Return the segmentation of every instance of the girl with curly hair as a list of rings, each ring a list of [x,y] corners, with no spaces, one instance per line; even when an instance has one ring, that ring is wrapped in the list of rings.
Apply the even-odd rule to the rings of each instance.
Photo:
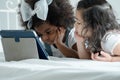
[[[69,57],[78,58],[78,55],[76,51],[77,49],[76,42],[74,36],[74,27],[71,31],[69,30],[74,24],[74,20],[73,9],[69,2],[69,0],[22,0],[22,2],[20,8],[22,19],[25,25],[26,25],[26,29],[34,29],[38,35],[42,40],[44,42],[45,46],[46,49],[49,54],[58,57],[65,57],[63,56]]]

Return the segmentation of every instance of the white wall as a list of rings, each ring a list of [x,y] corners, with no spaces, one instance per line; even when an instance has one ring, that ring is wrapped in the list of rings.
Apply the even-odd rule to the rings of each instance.
[[[0,0],[0,30],[9,29],[21,29],[23,28],[19,26],[20,22],[19,24],[18,17],[20,17],[16,14],[18,14],[18,5],[20,2],[20,0]],[[0,39],[0,52],[3,52],[1,41]]]
[[[19,28],[18,14],[17,16],[18,12],[18,3],[20,3],[20,1],[18,0],[0,0],[0,30],[3,29],[19,29],[20,27]]]
[[[107,0],[112,6],[114,11],[119,23],[120,23],[120,7],[119,9],[120,5],[120,0]]]

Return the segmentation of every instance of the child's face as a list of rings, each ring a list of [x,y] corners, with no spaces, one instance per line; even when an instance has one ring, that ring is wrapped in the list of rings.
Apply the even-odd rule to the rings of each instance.
[[[57,27],[49,24],[47,23],[40,25],[39,27],[35,28],[35,30],[39,36],[40,36],[43,41],[44,42],[49,44],[53,44],[55,39],[57,35]]]
[[[85,30],[87,29],[85,29],[83,30],[83,29],[85,26],[83,19],[82,19],[82,10],[76,10],[75,18],[76,17],[76,22],[75,22],[75,31],[79,36],[83,36],[83,34],[85,34],[84,37],[90,37],[92,35],[92,30],[91,29],[88,29],[87,33]],[[82,30],[83,30],[83,31]]]
[[[75,15],[76,19],[75,24],[75,32],[80,36],[81,36],[81,32],[83,28],[83,21],[81,17],[80,11],[76,10],[76,14]]]

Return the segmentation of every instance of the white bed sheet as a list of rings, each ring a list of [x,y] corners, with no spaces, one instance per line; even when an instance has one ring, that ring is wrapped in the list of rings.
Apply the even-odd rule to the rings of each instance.
[[[120,78],[120,62],[103,62],[88,60],[79,59],[67,58],[60,58],[50,57],[50,60],[33,59],[29,59],[25,60],[17,61],[6,62],[3,60],[0,61],[0,80],[119,80]],[[4,59],[2,58],[0,58],[0,59]]]

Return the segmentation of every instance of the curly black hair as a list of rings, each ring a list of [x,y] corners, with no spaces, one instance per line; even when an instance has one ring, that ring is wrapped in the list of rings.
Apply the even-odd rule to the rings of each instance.
[[[82,31],[83,33],[83,30],[89,30],[87,29],[91,28],[93,32],[92,31],[92,36],[87,39],[89,43],[88,42],[88,47],[90,51],[90,52],[97,53],[95,52],[100,52],[102,50],[101,45],[101,41],[106,32],[110,30],[120,30],[120,28],[115,16],[112,9],[111,5],[105,0],[83,0],[79,2],[77,8],[78,11],[82,9],[83,11],[82,16],[85,26]],[[81,35],[84,36],[85,36],[85,34]],[[90,2],[91,1],[93,2]]]
[[[49,9],[46,21],[44,21],[36,17],[38,16],[35,15],[33,16],[31,20],[32,20],[32,27],[30,28],[34,29],[36,27],[40,26],[41,24],[48,23],[52,25],[55,25],[57,27],[62,27],[66,28],[69,27],[73,27],[75,21],[74,20],[74,14],[72,4],[71,6],[69,0],[53,0],[53,2],[49,5],[48,9],[49,7]],[[40,0],[24,0],[32,7],[30,8],[34,9],[34,4],[38,1]],[[27,26],[28,21],[23,23],[26,25]]]

